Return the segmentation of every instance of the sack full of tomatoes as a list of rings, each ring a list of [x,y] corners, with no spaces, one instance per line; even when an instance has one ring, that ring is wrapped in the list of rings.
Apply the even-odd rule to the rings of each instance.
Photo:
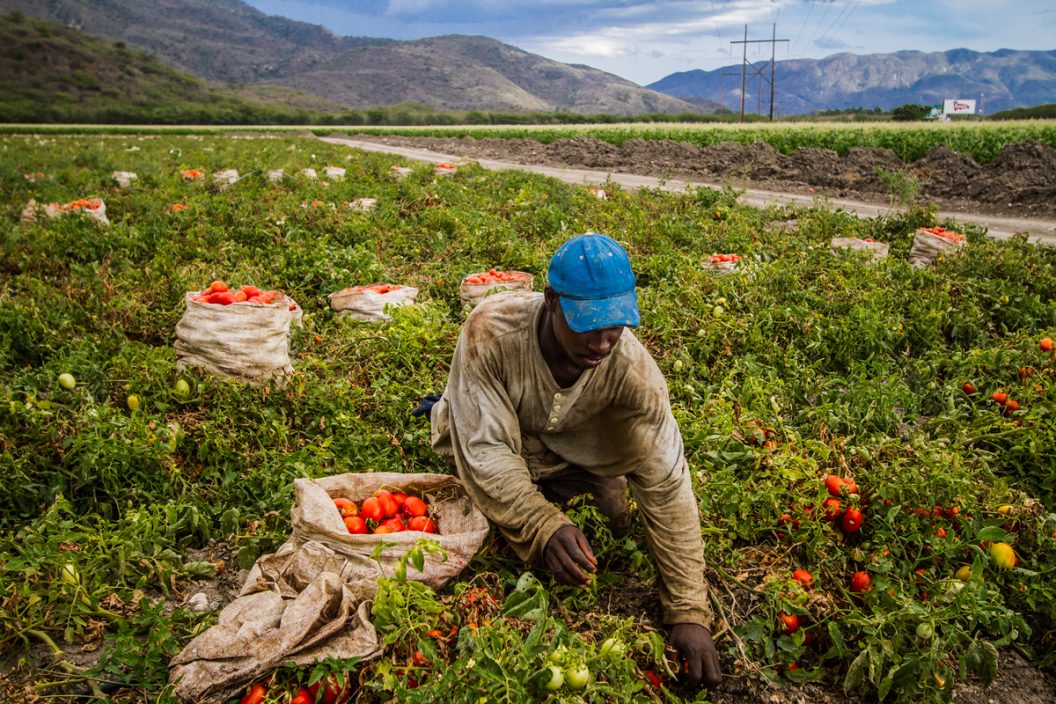
[[[965,236],[959,233],[947,230],[939,226],[929,228],[918,228],[915,233],[912,247],[909,254],[909,261],[912,266],[919,268],[935,264],[940,256],[949,256],[958,252],[965,246],[966,240]]]
[[[889,245],[875,241],[871,238],[845,237],[838,237],[832,239],[830,243],[830,249],[835,253],[849,250],[870,252],[872,256],[868,263],[874,263],[886,257],[889,252]]]
[[[530,292],[533,288],[534,276],[530,273],[518,271],[503,271],[492,268],[487,271],[468,275],[462,280],[459,291],[460,300],[464,307],[471,309],[487,296],[502,291],[525,290]]]
[[[413,304],[418,292],[416,287],[384,283],[375,283],[369,285],[351,287],[332,293],[328,297],[332,309],[340,315],[367,322],[383,322],[391,320],[391,309]]]
[[[292,323],[300,323],[302,310],[291,298],[279,291],[262,291],[251,284],[232,289],[223,281],[217,280],[201,291],[187,292],[185,299],[185,312],[177,325],[174,347],[180,367],[194,366],[202,368],[211,374],[224,376],[249,383],[260,383],[276,377],[283,377],[293,372],[289,356],[289,337]]]
[[[312,480],[295,479],[295,502],[291,513],[293,532],[291,540],[299,544],[316,541],[330,547],[350,562],[344,576],[377,578],[379,565],[389,577],[404,554],[423,537],[434,541],[446,552],[446,557],[428,553],[422,571],[408,566],[408,578],[439,588],[464,569],[480,547],[489,530],[487,520],[471,501],[457,477],[440,474],[350,473]],[[393,543],[376,560],[372,555],[379,543]]]

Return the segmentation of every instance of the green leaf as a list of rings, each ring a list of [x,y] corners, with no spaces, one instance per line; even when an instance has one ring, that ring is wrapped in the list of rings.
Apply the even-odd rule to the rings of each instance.
[[[1002,528],[998,526],[987,526],[978,531],[976,538],[979,541],[1006,542],[1010,540],[1010,534]]]
[[[966,657],[966,662],[971,671],[979,677],[983,688],[988,687],[995,679],[997,672],[997,659],[998,655],[996,647],[988,641],[976,639],[969,647]]]
[[[856,690],[863,684],[870,657],[870,651],[865,648],[852,662],[848,668],[843,684],[843,688],[845,692]]]

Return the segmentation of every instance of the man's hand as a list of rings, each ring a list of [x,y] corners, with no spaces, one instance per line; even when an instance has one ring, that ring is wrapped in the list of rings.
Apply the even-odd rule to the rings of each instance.
[[[718,657],[709,629],[699,624],[687,623],[679,623],[671,628],[670,638],[671,644],[688,665],[688,684],[694,687],[703,686],[710,690],[717,688],[721,682],[722,675]]]
[[[543,558],[546,565],[560,582],[574,586],[584,586],[590,582],[588,574],[596,571],[597,563],[587,538],[579,529],[572,525],[566,525],[556,531],[549,540],[544,550]]]

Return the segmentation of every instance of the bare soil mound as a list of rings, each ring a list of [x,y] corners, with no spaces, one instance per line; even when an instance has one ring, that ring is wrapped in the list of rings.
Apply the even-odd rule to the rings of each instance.
[[[619,146],[590,137],[557,140],[548,146],[529,139],[438,138],[355,135],[357,139],[433,150],[471,158],[485,158],[528,164],[600,169],[658,177],[722,181],[731,185],[795,192],[806,192],[884,203],[898,197],[892,181],[917,192],[913,200],[951,210],[1023,217],[1056,217],[1056,149],[1034,140],[1009,145],[989,164],[979,164],[970,157],[941,146],[932,148],[924,157],[908,165],[889,149],[857,147],[842,156],[829,149],[801,148],[787,156],[761,141],[748,145],[728,142],[701,148],[683,141],[631,139]]]

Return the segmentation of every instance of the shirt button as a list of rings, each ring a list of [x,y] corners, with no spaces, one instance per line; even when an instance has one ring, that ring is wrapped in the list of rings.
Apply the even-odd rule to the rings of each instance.
[[[550,420],[551,426],[552,426],[557,423],[559,419],[556,417],[552,417]]]
[[[554,398],[556,399],[554,400],[559,400],[562,398],[562,394],[560,393],[555,393]]]
[[[556,412],[561,410],[561,406],[559,405],[555,405],[552,409]]]

